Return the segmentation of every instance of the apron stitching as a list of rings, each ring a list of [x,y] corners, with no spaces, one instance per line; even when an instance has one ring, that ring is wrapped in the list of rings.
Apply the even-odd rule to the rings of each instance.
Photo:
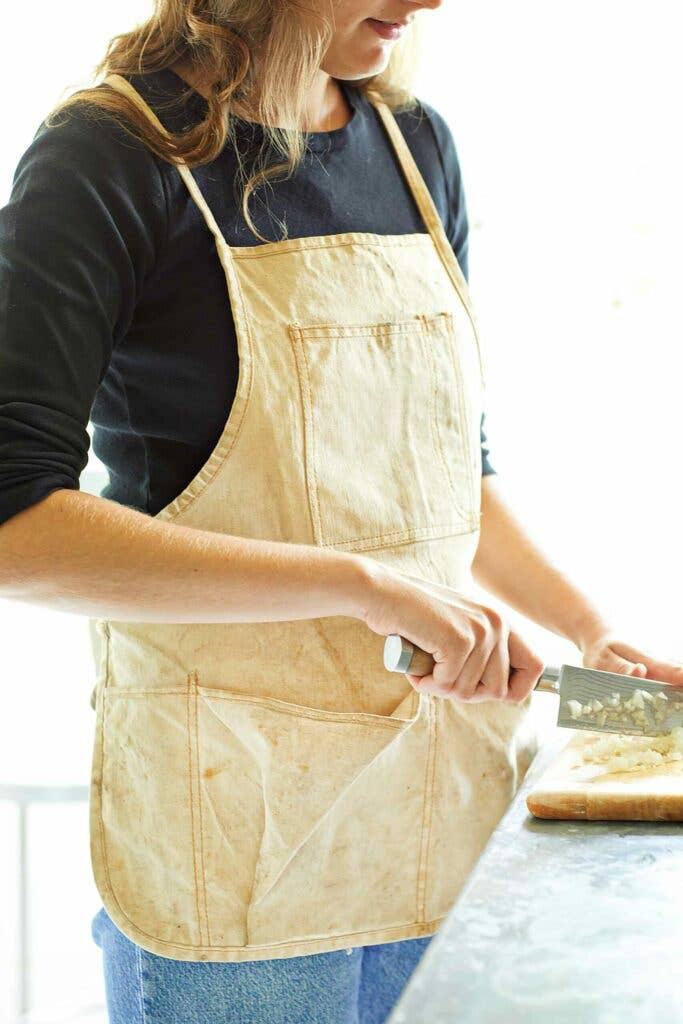
[[[111,880],[108,862],[107,848],[105,838],[102,815],[102,793],[104,781],[104,725],[106,710],[106,686],[102,691],[101,716],[98,733],[98,741],[100,745],[100,761],[99,778],[97,787],[98,791],[97,797],[99,806],[97,816],[97,823],[103,857],[106,878],[108,887],[118,905]]]
[[[210,947],[212,943],[209,921],[204,849],[204,833],[202,799],[200,766],[199,762],[200,750],[199,746],[198,713],[198,672],[196,669],[193,674],[194,684],[194,704],[195,746],[197,765],[197,794],[200,828],[199,832],[200,850],[200,861],[202,873],[202,897],[207,938],[207,943]]]
[[[428,748],[426,758],[421,837],[417,879],[416,898],[416,921],[420,923],[424,922],[425,910],[425,897],[428,845],[431,826],[431,791],[433,780],[433,761],[435,733],[435,715],[433,698],[426,693],[425,697],[428,720]]]
[[[431,430],[432,440],[435,449],[439,451],[448,482],[452,490],[452,483],[450,469],[446,463],[441,445],[436,422],[436,406],[437,384],[433,363],[432,352],[430,347],[427,342],[426,333],[426,323],[423,321],[423,331],[421,335],[421,345],[424,359],[429,371],[430,383],[429,417]],[[458,504],[454,502],[456,509]]]
[[[296,710],[278,706],[279,702],[274,700],[270,702],[265,698],[252,697],[248,695],[231,695],[222,696],[214,694],[206,695],[201,695],[210,707],[211,702],[222,700],[232,703],[243,703],[250,704],[256,707],[265,707],[274,712],[297,718],[305,718],[317,721],[332,721],[330,723],[351,724],[373,728],[377,726],[399,729],[408,724],[412,724],[413,718],[404,719],[377,715],[375,720],[368,721],[367,717],[362,713],[327,712],[322,709],[313,709],[298,705]]]
[[[332,546],[339,547],[359,544],[368,541],[379,541],[390,540],[393,538],[403,538],[407,539],[416,538],[421,535],[426,539],[431,539],[432,531],[451,528],[454,525],[452,521],[447,523],[437,524],[433,524],[427,527],[416,527],[398,531],[387,532],[377,535],[346,541],[338,542],[332,541],[326,542],[322,546]],[[459,535],[463,533],[473,532],[469,529],[454,531],[452,535]]]
[[[320,545],[322,541],[322,529],[318,502],[317,483],[315,471],[315,440],[312,421],[312,397],[310,387],[310,375],[301,333],[296,327],[290,326],[289,331],[294,353],[296,372],[300,387],[300,394],[304,426],[303,434],[304,462],[307,494],[313,534],[316,543]],[[306,367],[306,374],[302,374],[302,365]],[[312,487],[310,480],[312,476]]]
[[[164,518],[173,519],[186,512],[212,480],[217,476],[233,449],[240,435],[253,389],[254,373],[253,369],[254,349],[250,322],[245,313],[244,299],[231,248],[227,243],[193,175],[185,163],[179,163],[177,169],[191,196],[202,214],[208,229],[214,237],[217,255],[226,280],[226,288],[233,318],[238,349],[239,374],[235,398],[220,436],[209,457],[192,480],[167,508]]]
[[[282,250],[274,249],[261,253],[242,253],[242,247],[232,247],[226,244],[231,251],[232,260],[243,260],[266,259],[274,255],[288,255],[290,252],[340,248],[358,245],[376,246],[393,245],[400,247],[423,245],[426,240],[432,237],[430,232],[408,233],[404,236],[374,236],[370,234],[366,238],[362,232],[355,233],[359,237],[343,240],[348,233],[343,232],[332,236],[310,236],[310,239],[328,238],[331,240],[318,243],[307,238],[308,244],[304,246],[292,245],[285,241],[268,244],[284,246]],[[398,240],[387,243],[386,239],[394,237]],[[373,241],[373,237],[377,237],[377,241]],[[294,238],[291,242],[298,242]]]
[[[103,690],[102,711],[102,718],[100,728],[100,777],[96,792],[97,803],[96,814],[97,824],[107,889],[111,896],[114,903],[124,919],[130,923],[137,932],[165,946],[175,946],[179,948],[196,949],[194,945],[172,943],[158,938],[140,929],[124,911],[118,899],[112,883],[109,865],[107,847],[103,823],[101,793],[103,785],[104,748],[105,694]]]
[[[174,519],[187,511],[210,483],[215,479],[235,447],[243,428],[254,385],[254,348],[250,324],[243,311],[243,298],[239,280],[231,264],[224,262],[219,252],[219,259],[228,283],[228,299],[232,300],[229,285],[233,281],[235,293],[235,302],[231,304],[238,349],[239,368],[236,395],[226,423],[213,451],[198,473],[168,507],[166,518]],[[246,341],[246,349],[241,343],[241,339]]]
[[[312,404],[312,390],[310,384],[310,368],[305,349],[299,333],[300,350],[306,371],[306,392],[308,403],[306,410],[305,420],[309,427],[310,451],[310,460],[306,459],[307,473],[310,470],[313,485],[309,494],[309,502],[312,514],[315,539],[317,543],[322,543],[323,534],[319,500],[318,483],[315,458],[316,454],[316,448],[315,433],[313,429]],[[304,432],[304,444],[306,444],[306,436]],[[299,373],[299,378],[301,383],[301,374]]]
[[[105,758],[104,741],[104,725],[106,717],[107,700],[108,700],[107,685],[109,674],[109,648],[107,654],[107,667],[102,692],[101,709],[98,713],[100,717],[97,741],[99,742],[100,757],[99,762],[99,777],[96,788],[96,798],[97,802],[96,813],[97,827],[107,887],[116,905],[121,909],[111,880],[105,834],[102,815],[102,793],[104,786],[104,762]],[[107,627],[107,637],[110,635]]]
[[[427,922],[418,922],[378,929],[364,929],[333,936],[339,943],[336,948],[340,950],[346,948],[345,940],[359,936],[368,936],[368,940],[365,944],[373,944],[373,940],[384,936],[389,942],[395,937],[397,941],[404,937],[416,937],[404,934],[413,930],[415,926],[419,927],[420,932],[439,926],[448,916],[444,914],[439,917]],[[229,945],[225,946],[213,945],[212,949],[238,951],[296,947],[305,947],[319,943],[319,936],[310,939],[285,940],[272,943],[265,943],[250,945]],[[196,950],[198,946],[185,943],[173,942],[161,939],[140,928],[121,910],[123,918],[131,923],[135,931],[162,946],[180,949]],[[121,909],[117,901],[116,905]]]
[[[429,870],[429,864],[431,833],[434,804],[434,788],[436,776],[436,767],[437,759],[436,755],[438,740],[438,716],[439,707],[434,700],[432,710],[432,723],[433,727],[432,742],[429,753],[430,759],[430,768],[431,776],[429,786],[429,791],[427,796],[428,804],[427,835],[425,846],[424,873],[423,900],[421,919],[424,920],[426,913],[426,903],[427,881]]]
[[[423,313],[416,313],[413,319],[378,322],[374,323],[337,321],[304,326],[297,321],[290,324],[290,330],[295,331],[303,344],[304,334],[308,340],[354,340],[359,337],[373,337],[383,340],[394,335],[404,334],[413,335],[416,329],[423,330],[427,315]],[[444,314],[435,314],[440,317]]]
[[[103,631],[105,639],[105,643],[106,647],[105,652],[105,670],[102,690],[108,687],[108,683],[110,675],[111,663],[111,636],[109,624],[105,619],[103,625]]]
[[[119,698],[124,699],[130,696],[163,695],[169,695],[186,697],[187,693],[187,689],[185,685],[184,687],[164,688],[121,688],[110,693],[111,698]]]
[[[425,332],[422,338],[422,345],[425,361],[429,368],[429,378],[431,385],[430,391],[429,416],[433,444],[440,457],[444,472],[451,488],[455,494],[455,489],[450,465],[446,460],[441,442],[441,437],[436,420],[436,397],[438,389],[434,367],[433,353],[427,338],[425,324]],[[452,496],[453,503],[462,515],[463,511],[454,496]]]
[[[174,520],[186,512],[219,473],[232,451],[239,437],[244,422],[248,402],[251,395],[253,375],[250,370],[248,387],[249,391],[242,399],[242,407],[239,411],[239,421],[234,428],[230,422],[234,417],[229,416],[228,423],[209,458],[196,476],[162,513],[158,514],[157,518],[168,520]],[[232,406],[236,409],[237,400]]]
[[[456,371],[459,400],[461,409],[460,421],[464,437],[467,465],[467,473],[470,484],[470,495],[473,502],[473,508],[469,514],[469,518],[473,521],[473,525],[478,525],[478,517],[474,511],[476,507],[475,490],[476,486],[472,463],[472,457],[471,436],[466,417],[464,416],[465,400],[465,391],[462,370],[455,345],[451,344]],[[453,338],[451,334],[449,340]]]
[[[422,343],[425,360],[429,368],[431,384],[431,414],[430,418],[435,448],[439,453],[441,460],[451,492],[451,500],[455,508],[463,519],[467,522],[471,522],[471,513],[462,507],[458,499],[450,465],[445,455],[436,412],[436,397],[438,390],[431,342],[428,338],[428,328],[425,321]],[[458,393],[458,418],[461,430],[463,430],[463,415],[462,394],[459,376],[459,369],[456,363],[451,359]],[[463,447],[467,444],[466,431],[463,431]],[[465,447],[466,457],[469,457],[469,449]],[[451,353],[450,343],[447,351]],[[470,487],[472,482],[470,477]]]
[[[191,746],[191,674],[188,674],[186,695],[187,707],[187,745],[189,780],[189,798],[192,838],[193,867],[195,888],[195,901],[199,934],[199,944],[204,946],[204,941],[199,902],[199,889],[197,867],[197,849],[194,800],[194,785],[193,760]]]
[[[475,483],[471,465],[472,455],[470,441],[470,433],[465,412],[466,400],[463,380],[462,369],[456,346],[452,344],[452,319],[448,335],[448,347],[451,354],[451,360],[455,373],[458,403],[458,418],[463,437],[463,444],[467,467],[467,476],[469,484],[470,505],[474,501],[475,493]],[[468,512],[457,505],[463,516],[473,525],[477,526],[477,521],[471,506]],[[447,466],[452,489],[456,491],[455,485],[452,475],[451,468]],[[444,464],[447,464],[441,443],[440,448]]]
[[[415,918],[418,923],[421,919],[421,891],[423,883],[423,865],[425,833],[425,824],[426,802],[428,782],[429,762],[428,751],[425,759],[425,773],[422,806],[420,847],[418,857],[418,866],[416,882]],[[430,725],[430,721],[431,709],[428,695],[424,695],[426,709],[428,736],[428,750],[431,736]]]

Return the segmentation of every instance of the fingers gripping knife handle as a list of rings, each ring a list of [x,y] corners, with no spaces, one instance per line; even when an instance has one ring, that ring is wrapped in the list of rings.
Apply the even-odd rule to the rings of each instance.
[[[433,669],[435,662],[431,654],[426,652],[398,634],[391,634],[385,638],[384,655],[384,666],[387,670],[421,676],[429,674]],[[559,693],[559,682],[560,670],[552,666],[546,666],[534,689],[556,693]]]

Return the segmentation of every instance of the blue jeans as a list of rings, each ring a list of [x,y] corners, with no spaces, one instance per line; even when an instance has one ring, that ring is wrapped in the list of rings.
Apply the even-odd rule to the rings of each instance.
[[[102,907],[92,919],[92,937],[103,953],[104,978],[110,1024],[383,1024],[430,941],[431,937],[354,948],[350,953],[345,950],[297,957],[236,963],[178,961],[147,952],[123,935]]]

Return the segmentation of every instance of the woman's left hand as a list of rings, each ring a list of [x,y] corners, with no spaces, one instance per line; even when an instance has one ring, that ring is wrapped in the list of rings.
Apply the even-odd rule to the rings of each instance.
[[[659,659],[642,648],[634,646],[622,640],[615,631],[602,632],[588,641],[582,646],[583,666],[595,669],[655,680],[683,687],[683,664],[679,662]]]

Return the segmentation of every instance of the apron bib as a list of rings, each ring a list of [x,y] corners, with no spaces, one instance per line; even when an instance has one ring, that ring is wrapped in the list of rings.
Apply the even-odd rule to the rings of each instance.
[[[405,677],[383,669],[383,639],[354,617],[330,616],[289,622],[184,624],[90,620],[98,674],[93,696],[96,718],[91,780],[90,839],[94,878],[107,913],[122,932],[147,951],[179,960],[233,962],[295,956],[430,935],[437,930],[520,783],[538,746],[529,716],[530,696],[521,704],[460,704],[413,691]],[[241,247],[228,246],[187,165],[177,168],[214,237],[234,318],[239,354],[238,390],[221,436],[207,461],[181,493],[156,518],[225,534],[356,551],[419,578],[467,591],[479,535],[481,480],[480,422],[484,382],[479,341],[467,287],[431,197],[389,106],[372,97],[428,231],[399,235],[350,232]],[[125,78],[111,74],[106,81],[126,93],[161,131],[165,130],[153,112]]]

